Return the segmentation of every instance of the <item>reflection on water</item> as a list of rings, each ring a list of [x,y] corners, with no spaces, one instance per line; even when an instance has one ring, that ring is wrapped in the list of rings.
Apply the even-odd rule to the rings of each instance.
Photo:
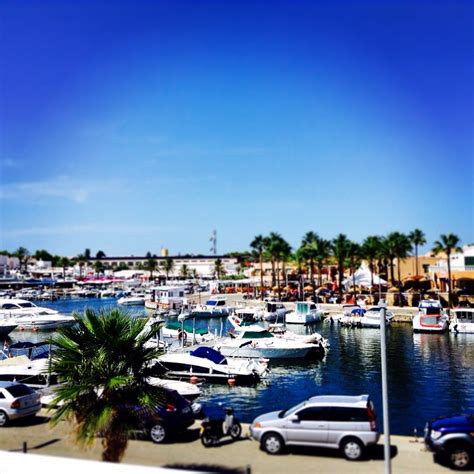
[[[272,364],[271,381],[254,387],[204,386],[201,401],[210,415],[221,415],[221,409],[216,403],[233,406],[242,421],[251,422],[258,414],[291,406],[308,397],[321,394],[358,394],[369,393],[374,400],[379,417],[379,424],[381,428],[380,334],[378,329],[340,328],[319,323],[312,328],[294,325],[291,330],[303,335],[315,329],[330,341],[331,348],[325,360]],[[420,431],[427,420],[438,416],[474,410],[474,335],[432,334],[413,334],[411,325],[399,324],[389,328],[387,335],[387,353],[391,423],[392,432],[399,434],[412,434],[415,427]],[[72,299],[43,304],[66,313],[81,311],[86,307],[99,308],[105,305],[115,305],[114,300],[86,299]],[[214,319],[198,321],[195,326],[219,333],[228,329],[225,320]],[[48,333],[16,332],[11,335],[13,340],[44,340]],[[134,316],[146,316],[146,311],[136,307],[130,309]]]

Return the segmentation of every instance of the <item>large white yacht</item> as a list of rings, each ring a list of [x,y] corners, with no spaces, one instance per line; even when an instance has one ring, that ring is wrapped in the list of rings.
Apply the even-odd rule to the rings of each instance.
[[[451,310],[451,321],[449,325],[449,330],[454,333],[469,333],[474,334],[474,308],[456,308]]]
[[[21,299],[14,298],[10,299],[0,299],[0,320],[7,321],[13,324],[17,324],[18,328],[25,329],[41,330],[45,329],[54,329],[74,324],[75,320],[73,316],[63,315],[57,311],[49,308],[37,306],[32,302]]]
[[[322,313],[314,302],[299,302],[295,303],[295,310],[286,313],[286,324],[301,324],[306,325],[321,321],[321,315]]]
[[[129,296],[124,296],[118,299],[117,303],[124,306],[141,306],[145,305],[145,295],[142,293],[136,293]]]
[[[229,313],[229,309],[227,306],[225,296],[221,295],[217,295],[212,297],[207,300],[206,304],[199,304],[192,308],[191,315],[187,318],[204,318],[223,317],[227,317]]]
[[[418,312],[413,319],[413,328],[414,332],[444,332],[448,326],[448,317],[441,305],[440,301],[432,299],[427,299],[425,300],[421,300],[418,306]]]

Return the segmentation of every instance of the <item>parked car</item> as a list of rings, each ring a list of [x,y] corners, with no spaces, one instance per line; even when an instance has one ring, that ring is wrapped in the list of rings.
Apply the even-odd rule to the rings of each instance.
[[[16,419],[35,415],[41,408],[40,394],[24,384],[13,382],[0,382],[0,426],[4,426],[10,421]]]
[[[177,391],[162,388],[165,393],[165,403],[157,407],[155,411],[141,407],[137,409],[141,418],[145,432],[154,443],[161,443],[174,434],[184,431],[195,422],[195,417],[191,403],[183,397]]]
[[[298,445],[340,449],[346,458],[350,460],[357,460],[362,458],[366,447],[377,443],[380,435],[377,430],[375,409],[368,395],[360,396],[314,396],[287,410],[271,412],[257,417],[253,422],[250,429],[252,438],[260,442],[262,448],[270,454],[277,454],[283,451],[285,446]]]
[[[426,424],[425,431],[425,443],[428,449],[436,453],[441,454],[452,468],[463,470],[474,466],[474,413],[471,414],[440,418]]]

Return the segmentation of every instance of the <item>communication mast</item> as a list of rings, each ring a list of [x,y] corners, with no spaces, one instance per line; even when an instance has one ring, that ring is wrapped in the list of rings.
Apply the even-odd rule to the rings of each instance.
[[[211,245],[210,251],[213,255],[217,255],[217,231],[214,229],[212,232],[210,239]]]

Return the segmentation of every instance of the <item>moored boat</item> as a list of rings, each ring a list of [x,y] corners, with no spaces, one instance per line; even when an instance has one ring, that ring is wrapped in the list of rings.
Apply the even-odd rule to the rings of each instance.
[[[474,334],[474,308],[456,308],[451,310],[451,319],[449,327],[450,332],[457,334],[458,333],[465,333]]]
[[[306,325],[321,321],[321,316],[322,312],[319,310],[317,305],[313,302],[309,302],[296,302],[294,310],[287,313],[285,317],[286,321],[286,324],[301,324]]]
[[[425,300],[421,300],[418,306],[418,312],[413,319],[413,332],[444,332],[448,326],[448,317],[438,300],[430,299]]]

